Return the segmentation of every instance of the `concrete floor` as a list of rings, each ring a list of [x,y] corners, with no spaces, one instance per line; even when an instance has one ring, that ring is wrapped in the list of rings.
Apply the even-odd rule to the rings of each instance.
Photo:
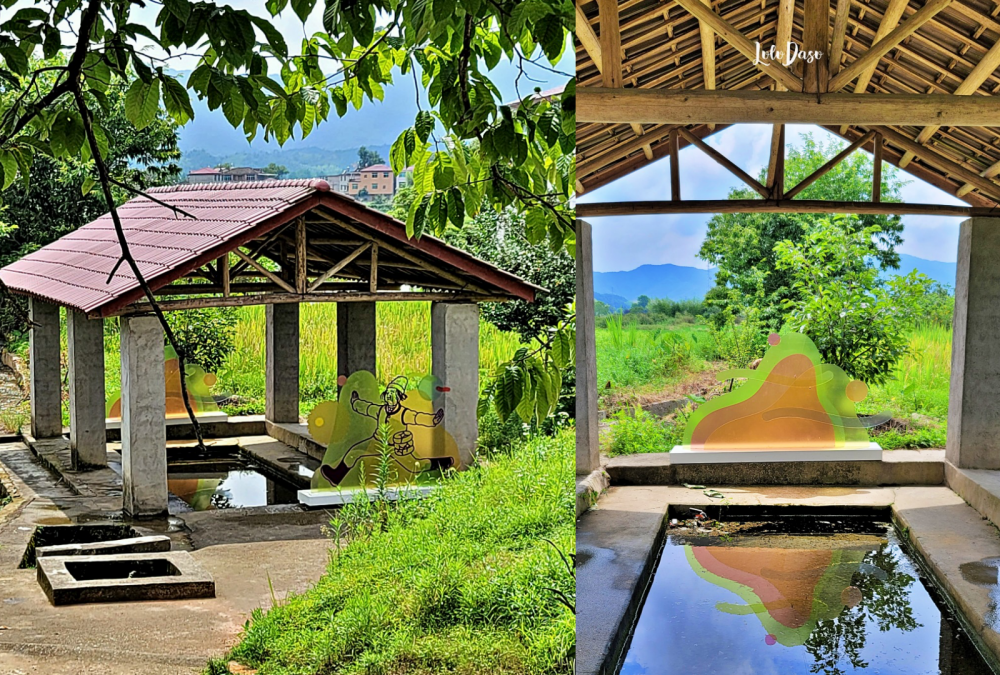
[[[41,467],[22,443],[0,444],[0,480],[15,490],[15,502],[0,512],[0,675],[39,673],[55,675],[83,673],[121,674],[198,673],[211,657],[221,656],[235,641],[253,609],[272,605],[271,586],[277,599],[305,590],[321,576],[329,559],[329,542],[320,530],[328,514],[267,508],[246,515],[239,512],[187,514],[169,521],[133,523],[141,533],[167,532],[173,540],[173,548],[187,549],[216,580],[216,599],[101,604],[52,607],[35,581],[35,570],[16,569],[35,525],[98,520],[120,508],[120,497],[101,495],[77,496]]]
[[[761,505],[889,508],[939,584],[960,610],[987,649],[1000,661],[1000,622],[997,618],[1000,601],[1000,535],[994,525],[947,486],[884,487],[818,487],[796,486],[716,487],[724,496],[723,500],[710,498],[701,490],[661,485],[611,487],[592,509],[579,518],[577,530],[577,675],[602,675],[613,672],[625,643],[665,534],[665,521],[670,506],[743,505]]]

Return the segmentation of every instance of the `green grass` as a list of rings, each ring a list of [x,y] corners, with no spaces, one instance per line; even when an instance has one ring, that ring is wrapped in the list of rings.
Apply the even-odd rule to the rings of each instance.
[[[620,315],[611,315],[603,325],[600,321],[596,333],[598,380],[604,395],[620,399],[664,389],[682,380],[692,371],[698,371],[704,368],[703,349],[711,338],[705,324],[673,323],[652,325],[622,324]]]
[[[468,675],[571,674],[575,640],[575,616],[557,601],[553,588],[573,598],[576,584],[556,549],[569,554],[575,550],[574,471],[574,433],[568,429],[555,438],[535,438],[507,455],[447,479],[431,498],[390,509],[384,527],[374,527],[334,552],[325,574],[311,590],[254,613],[236,647],[223,659],[213,661],[207,673],[224,673],[229,658],[259,670],[260,675],[385,673],[415,675],[454,673]]]

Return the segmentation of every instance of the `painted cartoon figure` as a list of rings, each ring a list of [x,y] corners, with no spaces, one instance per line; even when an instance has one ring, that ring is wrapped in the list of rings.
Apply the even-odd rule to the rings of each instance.
[[[446,469],[459,467],[457,447],[443,427],[444,411],[438,403],[446,388],[434,386],[433,378],[425,377],[414,391],[407,391],[408,381],[406,377],[396,377],[381,391],[372,373],[360,371],[353,374],[343,383],[340,401],[328,401],[317,406],[309,416],[309,429],[315,440],[329,444],[323,463],[314,476],[312,488],[317,489],[360,487],[369,484],[380,459],[379,431],[386,424],[389,428],[388,444],[391,450],[396,482],[404,483],[433,481]]]

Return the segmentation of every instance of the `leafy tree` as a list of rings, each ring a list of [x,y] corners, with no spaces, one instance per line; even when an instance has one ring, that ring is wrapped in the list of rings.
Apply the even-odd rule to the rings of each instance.
[[[718,268],[716,279],[718,286],[734,289],[743,297],[758,296],[761,319],[769,330],[779,330],[783,321],[781,309],[783,301],[800,299],[793,289],[789,270],[778,269],[775,245],[782,241],[801,242],[815,223],[825,217],[821,214],[796,214],[738,213],[716,215],[709,222],[707,235],[698,255]],[[871,155],[857,151],[799,194],[802,199],[856,201],[869,200],[874,167]],[[841,227],[852,233],[872,229],[873,235],[863,254],[874,258],[882,269],[898,269],[899,257],[894,248],[902,242],[903,223],[898,215],[850,215],[839,221]],[[825,144],[806,134],[801,145],[790,149],[785,163],[786,185],[793,186],[825,163],[844,148],[837,140]],[[900,202],[900,190],[905,183],[894,168],[885,165],[880,198],[887,202]],[[730,190],[729,199],[753,199],[759,196],[747,187]],[[712,303],[721,310],[732,309],[726,293],[720,293]],[[725,314],[716,320],[720,324],[728,320]],[[766,169],[761,171],[760,180],[766,180]]]
[[[825,362],[839,366],[850,376],[870,384],[880,384],[887,379],[894,365],[908,352],[907,331],[915,321],[920,300],[931,281],[915,270],[906,276],[895,276],[887,281],[881,276],[870,253],[871,240],[878,234],[878,225],[855,233],[844,227],[840,216],[833,221],[824,220],[814,225],[801,242],[784,241],[775,246],[777,269],[788,273],[794,296],[785,300],[782,307],[789,312],[787,326],[792,330],[806,334],[815,342]]]
[[[230,162],[224,162],[217,164],[214,168],[221,170],[229,170],[234,168],[234,165]]]
[[[598,300],[595,300],[595,316],[599,318],[600,317],[604,317],[610,315],[612,312],[612,308],[608,304]]]
[[[361,146],[358,151],[358,170],[372,166],[385,163],[384,159],[376,150],[370,150],[364,146]]]
[[[3,195],[4,205],[0,227],[0,267],[5,266],[67,234],[107,212],[105,198],[89,189],[93,184],[88,164],[78,157],[53,158],[42,154],[34,161],[30,182],[14,182]],[[109,110],[98,115],[99,122],[108,132],[107,164],[111,177],[119,183],[147,187],[177,183],[181,175],[175,123],[161,113],[140,132],[127,118],[125,111],[126,84],[117,82],[108,89]],[[0,344],[10,341],[27,329],[25,298],[11,295],[0,303]],[[114,184],[111,189],[117,204],[125,201],[131,194]],[[10,95],[0,95],[0,100]]]
[[[566,307],[575,301],[576,281],[575,259],[563,250],[553,251],[547,247],[533,246],[522,237],[521,216],[509,209],[501,214],[490,211],[481,212],[472,222],[471,226],[461,230],[451,229],[444,235],[447,242],[471,252],[478,257],[545,289],[537,294],[534,302],[515,301],[482,304],[482,316],[502,330],[517,331],[524,342],[559,324],[565,317]]]
[[[286,166],[283,166],[273,162],[262,168],[262,173],[274,175],[278,179],[285,177],[289,172]]]
[[[645,312],[650,302],[649,296],[645,295],[640,295],[639,297],[633,305],[633,308],[637,308],[638,311]]]

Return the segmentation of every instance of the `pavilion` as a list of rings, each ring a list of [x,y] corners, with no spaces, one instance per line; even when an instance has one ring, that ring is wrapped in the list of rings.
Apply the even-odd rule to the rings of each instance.
[[[947,458],[958,469],[1000,469],[999,350],[995,349],[1000,317],[1000,180],[1000,71],[1000,5],[994,0],[667,0],[577,0],[577,193],[584,194],[662,158],[670,157],[670,199],[664,201],[577,204],[579,218],[617,215],[738,212],[876,213],[969,216],[960,226]],[[590,224],[581,219],[578,223],[578,473],[584,476],[599,468]],[[682,199],[680,149],[695,145],[760,195],[760,199],[700,201]],[[784,185],[785,124],[817,124],[849,142],[844,151],[793,187]],[[874,153],[876,171],[868,201],[838,202],[796,199],[803,190],[858,148]],[[731,124],[772,124],[772,141],[766,180],[760,182],[703,140]],[[966,205],[885,203],[880,200],[882,161],[890,163],[964,201]],[[811,61],[757,60],[757,47],[785,50],[788,43],[820,56]]]
[[[476,411],[479,391],[479,303],[516,299],[532,302],[538,288],[433,237],[407,238],[405,224],[334,191],[323,180],[285,180],[230,184],[197,184],[155,188],[118,208],[129,249],[163,312],[196,308],[266,305],[266,424],[299,423],[299,304],[313,302],[337,302],[337,375],[366,370],[376,374],[376,302],[431,301],[432,374],[448,386],[444,401],[449,433],[454,437],[465,465],[473,460],[478,434]],[[70,441],[73,468],[101,467],[107,465],[104,376],[104,318],[119,317],[121,326],[122,418],[121,428],[124,513],[133,516],[161,516],[168,511],[163,330],[129,266],[120,263],[121,251],[110,215],[106,215],[1,270],[0,277],[12,292],[30,297],[31,435],[37,439],[61,437],[60,306],[67,310]]]

